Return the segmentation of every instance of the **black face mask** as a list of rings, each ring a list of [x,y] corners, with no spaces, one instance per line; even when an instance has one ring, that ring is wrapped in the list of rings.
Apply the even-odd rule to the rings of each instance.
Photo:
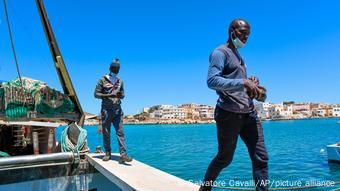
[[[109,71],[110,69],[110,73],[117,74],[119,73],[120,67],[110,67]]]
[[[110,73],[117,74],[119,73],[120,67],[119,59],[114,59],[111,64],[109,69],[110,71]]]

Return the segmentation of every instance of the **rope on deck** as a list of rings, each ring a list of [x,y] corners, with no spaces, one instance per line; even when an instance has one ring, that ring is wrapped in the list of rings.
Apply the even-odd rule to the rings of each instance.
[[[87,141],[87,131],[79,126],[78,127],[77,123],[75,123],[68,126],[62,131],[61,144],[61,150],[64,152],[72,152],[77,154],[79,160],[80,154],[80,153],[84,153],[89,151],[89,149],[87,148],[85,148]],[[79,131],[80,132],[78,138],[77,137],[77,142],[75,145],[69,138],[69,129],[71,125],[75,126]]]

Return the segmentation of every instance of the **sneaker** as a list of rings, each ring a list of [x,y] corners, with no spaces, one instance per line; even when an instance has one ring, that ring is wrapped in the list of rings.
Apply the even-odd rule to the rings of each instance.
[[[201,186],[198,191],[211,191],[211,188],[206,188],[202,186]]]
[[[105,161],[109,161],[111,158],[111,152],[106,152],[106,153],[102,160]]]
[[[133,159],[127,155],[122,155],[124,156],[120,156],[119,159],[119,163],[131,162]]]

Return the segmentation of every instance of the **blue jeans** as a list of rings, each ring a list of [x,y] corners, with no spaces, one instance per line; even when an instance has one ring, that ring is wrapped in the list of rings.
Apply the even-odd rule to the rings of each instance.
[[[120,155],[122,156],[126,155],[126,147],[124,134],[123,125],[123,112],[120,106],[119,108],[105,109],[102,108],[101,112],[103,131],[103,137],[104,147],[106,152],[111,152],[110,140],[110,136],[111,124],[114,126],[119,146]]]
[[[264,139],[263,130],[260,119],[258,117],[256,111],[246,114],[242,114],[226,111],[216,106],[215,113],[215,118],[217,126],[218,146],[218,152],[215,158],[211,162],[207,170],[205,177],[205,186],[206,190],[211,190],[211,184],[215,181],[222,169],[228,166],[232,161],[238,138],[239,135],[246,145],[252,162],[253,176],[257,191],[264,191],[268,190],[267,179],[268,181],[268,157],[265,146]]]

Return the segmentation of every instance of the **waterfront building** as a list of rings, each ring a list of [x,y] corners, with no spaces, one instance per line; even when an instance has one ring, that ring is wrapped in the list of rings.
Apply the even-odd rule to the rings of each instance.
[[[262,106],[265,110],[262,113],[263,117],[265,117],[268,119],[288,119],[293,118],[293,105],[289,104],[290,105],[283,104],[285,103],[281,103],[279,104],[266,104]]]
[[[297,103],[292,105],[293,113],[294,115],[298,115],[306,117],[310,117],[312,116],[311,105],[310,103]]]
[[[324,103],[305,103],[283,102],[279,104],[274,104],[267,102],[256,102],[255,105],[258,115],[262,119],[297,119],[315,117],[340,117],[340,107],[337,107],[337,105],[332,105]],[[175,105],[160,105],[149,107],[143,108],[143,113],[149,114],[150,119],[162,120],[173,119],[178,119],[182,120],[187,119],[195,120],[206,119],[213,119],[215,107],[207,105],[202,104],[188,103],[189,104]]]
[[[150,107],[144,107],[143,110],[144,113],[149,113],[150,111]]]
[[[195,109],[195,111],[197,111],[198,112],[201,119],[213,119],[214,117],[214,109],[216,109],[212,106],[206,105],[197,105]]]
[[[270,114],[269,109],[273,106],[268,102],[256,102],[255,104],[255,108],[257,112],[259,117],[262,119],[270,119]]]
[[[317,109],[315,112],[316,116],[319,117],[325,117],[326,115],[326,110],[321,108],[322,109]]]
[[[162,113],[163,115],[162,110],[154,110],[154,111],[150,113],[150,118],[157,119],[163,118],[162,117]]]
[[[198,104],[194,104],[193,103],[189,104],[183,104],[178,107],[182,108],[184,108],[182,109],[186,112],[187,116],[187,119],[191,119],[196,120],[200,118],[199,112],[195,110]]]
[[[340,107],[334,107],[333,110],[332,114],[334,118],[335,117],[340,117]]]
[[[333,108],[330,106],[329,106],[325,108],[325,112],[326,112],[325,116],[328,117],[334,116],[333,115]]]
[[[161,119],[185,119],[187,118],[187,114],[185,110],[185,109],[174,106],[170,107],[167,108],[163,109],[162,110],[162,114]]]

